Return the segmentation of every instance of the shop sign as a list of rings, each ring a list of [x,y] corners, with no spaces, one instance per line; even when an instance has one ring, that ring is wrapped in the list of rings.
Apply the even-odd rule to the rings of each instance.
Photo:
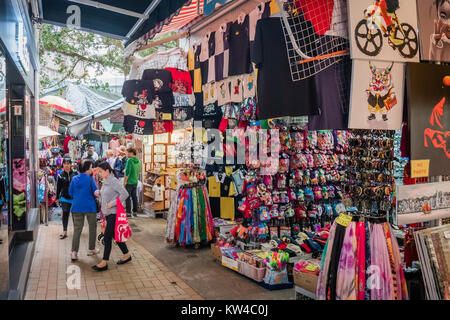
[[[411,178],[417,178],[428,177],[429,175],[430,160],[429,159],[427,160],[411,160]]]
[[[30,59],[28,49],[28,40],[26,36],[24,34],[24,26],[22,22],[17,23],[17,53],[19,60],[20,63],[27,74],[30,70],[30,64],[31,66]]]
[[[23,106],[19,105],[14,105],[16,106],[13,106],[14,111],[14,115],[17,116],[21,116],[23,113]]]

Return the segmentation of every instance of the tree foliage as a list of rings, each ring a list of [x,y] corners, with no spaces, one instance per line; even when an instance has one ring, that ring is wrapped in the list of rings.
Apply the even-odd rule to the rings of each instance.
[[[124,47],[120,40],[113,39],[87,32],[45,24],[41,25],[41,31],[39,43],[39,53],[41,68],[40,77],[42,90],[58,87],[65,80],[70,80],[85,84],[93,88],[108,90],[110,84],[101,82],[96,78],[106,71],[112,69],[123,73],[124,77],[130,73],[131,61],[125,61],[123,55]],[[154,47],[138,52],[140,56],[145,57],[158,51],[158,47]],[[171,49],[178,45],[178,41],[171,41],[161,45],[166,49]],[[49,70],[57,70],[59,76],[55,78]],[[163,39],[174,34],[172,33],[153,39],[156,40]]]
[[[39,52],[41,67],[41,88],[46,89],[58,86],[61,82],[67,79],[75,80],[95,86],[101,86],[100,82],[95,78],[110,69],[121,71],[125,76],[130,72],[130,63],[123,58],[123,46],[121,41],[85,32],[43,24],[41,28],[41,32],[39,44]],[[53,79],[49,72],[49,68],[56,69],[59,75],[58,79]]]

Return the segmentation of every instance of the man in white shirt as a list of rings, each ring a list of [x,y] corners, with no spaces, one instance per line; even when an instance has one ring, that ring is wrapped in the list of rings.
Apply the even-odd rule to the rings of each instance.
[[[92,159],[94,162],[98,160],[98,158],[99,158],[97,153],[95,152],[94,147],[93,145],[89,145],[88,147],[88,151],[91,150],[93,154],[92,155]],[[83,155],[82,159],[88,158],[88,153],[86,150]]]

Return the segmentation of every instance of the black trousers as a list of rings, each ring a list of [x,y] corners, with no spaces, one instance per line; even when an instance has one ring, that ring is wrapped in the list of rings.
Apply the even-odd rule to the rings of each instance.
[[[130,212],[137,213],[138,208],[137,191],[137,185],[131,185],[127,184],[126,187],[127,192],[128,190],[129,196],[126,200],[126,213],[132,213]],[[132,200],[133,208],[133,212],[131,209],[131,202]]]
[[[110,255],[112,247],[112,240],[114,239],[115,235],[115,230],[116,214],[110,214],[112,215],[108,215],[104,218],[106,219],[106,224],[104,236],[104,244],[105,248],[104,251],[103,260],[109,260]],[[123,242],[116,242],[123,254],[124,254],[128,253],[128,249],[125,243]]]
[[[62,216],[63,230],[63,231],[67,231],[69,219],[70,213],[71,208],[72,204],[64,202],[61,202],[61,206],[63,214]]]

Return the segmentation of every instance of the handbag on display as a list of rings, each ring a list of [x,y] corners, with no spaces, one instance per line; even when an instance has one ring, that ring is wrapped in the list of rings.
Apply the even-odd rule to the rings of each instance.
[[[132,235],[132,231],[128,221],[128,218],[122,204],[119,197],[116,199],[117,203],[116,221],[115,226],[115,241],[118,242],[126,242]]]

